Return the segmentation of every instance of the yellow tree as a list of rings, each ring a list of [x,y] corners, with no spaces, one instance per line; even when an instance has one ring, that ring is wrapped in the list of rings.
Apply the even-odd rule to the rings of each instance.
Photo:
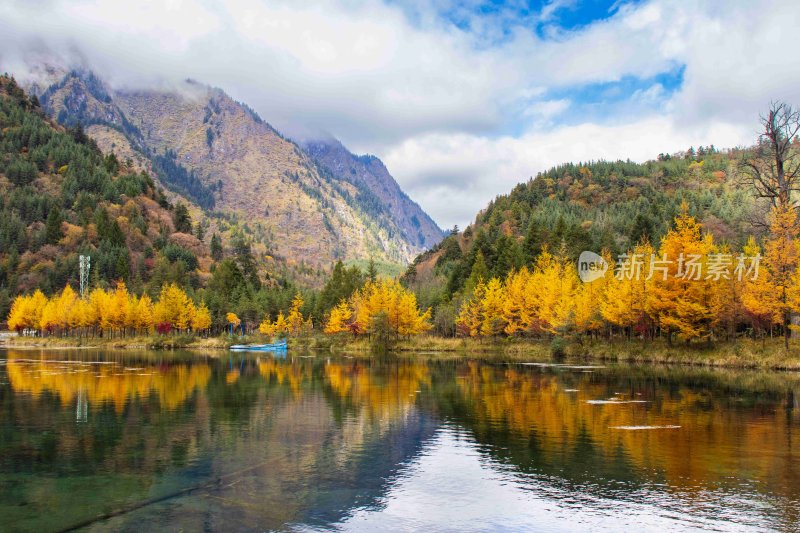
[[[750,276],[744,277],[742,291],[742,304],[746,313],[750,318],[755,331],[762,330],[780,321],[780,317],[777,312],[778,306],[777,295],[769,279],[769,272],[765,269],[760,269],[759,276]],[[751,235],[743,250],[743,257],[759,257],[761,249]]]
[[[31,323],[31,327],[38,328],[44,308],[48,304],[48,299],[41,291],[37,289],[32,296],[29,305],[29,312]]]
[[[125,314],[123,322],[123,330],[126,334],[129,330],[135,335],[138,331],[137,324],[138,298],[133,294],[129,294],[128,297],[125,308]]]
[[[134,308],[133,319],[131,326],[137,333],[148,333],[152,331],[154,324],[154,312],[152,300],[147,294],[143,294],[137,299],[133,299],[132,306]]]
[[[279,311],[278,318],[277,316],[276,320],[273,325],[275,334],[287,333],[289,329],[288,323],[282,311]]]
[[[505,292],[499,279],[493,277],[487,284],[480,301],[481,317],[480,334],[483,336],[496,336],[506,327],[503,319],[503,315],[505,296]]]
[[[604,291],[606,286],[604,279],[600,278],[592,281],[579,284],[574,294],[574,319],[576,330],[581,333],[586,333],[593,335],[599,331],[603,326],[603,321],[601,304],[605,299]]]
[[[613,276],[608,276],[601,305],[602,316],[609,323],[624,329],[630,337],[633,333],[634,328],[644,324],[648,317],[646,304],[650,287],[655,276],[663,276],[663,272],[653,271],[662,267],[650,243],[639,243],[632,252],[625,254],[619,258]]]
[[[716,247],[709,257],[709,274],[711,299],[709,303],[712,315],[712,326],[718,336],[724,333],[725,337],[729,339],[734,337],[736,326],[741,320],[743,313],[742,297],[744,281],[739,279],[735,272],[734,257],[729,248],[726,244],[725,246]],[[715,263],[725,268],[713,272]]]
[[[709,338],[711,331],[712,315],[709,303],[709,283],[707,279],[707,258],[713,247],[713,241],[710,235],[702,235],[701,226],[694,218],[688,215],[685,203],[682,214],[675,219],[675,225],[662,240],[657,259],[659,267],[664,269],[653,273],[646,304],[647,311],[667,333],[669,342],[674,331],[679,337],[687,341],[697,338]]]
[[[123,281],[118,281],[115,289],[111,296],[111,300],[109,303],[109,316],[108,320],[112,333],[116,330],[120,330],[124,331],[128,305],[130,300],[126,285]]]
[[[228,312],[226,315],[226,320],[230,327],[231,332],[237,328],[241,324],[241,320],[239,318],[236,314],[232,312]]]
[[[298,292],[294,297],[287,319],[288,332],[293,335],[297,335],[302,332],[305,320],[301,312],[301,309],[304,304],[304,301]]]
[[[385,314],[391,331],[397,336],[401,330],[414,329],[416,334],[427,329],[429,314],[420,312],[415,297],[397,281],[388,279],[380,279],[375,281],[369,281],[351,297],[350,306],[353,311],[353,332],[358,333],[369,332],[374,316],[380,313]],[[401,312],[401,306],[405,306],[405,310]]]
[[[274,336],[276,332],[275,326],[271,320],[270,316],[271,315],[267,314],[259,326],[259,332],[265,335],[270,336]]]
[[[76,324],[76,319],[74,316],[75,305],[78,299],[78,297],[70,285],[67,284],[57,299],[58,313],[58,323],[60,328],[68,333]]]
[[[508,335],[520,335],[528,332],[533,322],[532,312],[533,308],[531,301],[531,294],[528,284],[531,273],[524,267],[518,271],[513,271],[508,274],[505,284],[505,300],[503,304],[503,319],[505,323],[505,327],[504,332]]]
[[[159,324],[167,324],[172,328],[180,330],[184,330],[189,327],[194,309],[193,303],[183,290],[174,283],[162,286],[158,301],[154,307],[153,313],[155,322]]]
[[[780,317],[780,321],[783,327],[785,347],[788,351],[792,308],[790,294],[791,293],[798,264],[798,251],[796,243],[798,232],[796,211],[794,207],[773,207],[770,222],[770,236],[765,245],[764,267],[767,272],[766,283],[773,287],[777,299],[772,303],[775,307],[775,314]]]
[[[530,304],[533,321],[533,331],[539,333],[554,333],[557,326],[556,308],[560,298],[560,268],[557,260],[545,247],[537,258],[533,272],[527,284],[527,289],[532,296]]]
[[[429,321],[431,313],[430,308],[423,313],[420,313],[415,294],[405,290],[400,293],[397,303],[397,334],[401,336],[406,336],[415,335],[427,331],[432,327]]]
[[[626,330],[632,326],[634,322],[632,309],[630,305],[630,301],[633,293],[633,285],[631,281],[617,276],[611,276],[606,285],[605,297],[602,301],[601,306],[601,314],[604,320],[610,324]]]
[[[361,333],[367,332],[371,325],[373,316],[382,311],[386,312],[388,316],[391,305],[388,292],[384,283],[381,281],[367,282],[363,288],[357,291],[352,301],[352,305],[354,312],[354,321],[357,325],[357,331]],[[391,324],[391,316],[389,320]]]
[[[191,322],[192,330],[196,332],[205,332],[211,327],[212,323],[210,312],[205,303],[206,302],[201,302],[199,306],[196,309]]]
[[[533,274],[528,285],[533,292],[532,309],[536,327],[540,331],[552,334],[562,331],[572,324],[574,309],[574,292],[577,286],[577,273],[574,266],[562,253],[557,257],[551,254],[546,249],[538,256]]]
[[[349,322],[353,313],[347,301],[341,300],[339,304],[331,310],[328,320],[324,329],[324,333],[331,334],[345,332],[349,330]]]
[[[36,290],[33,295],[25,296],[21,295],[14,299],[8,318],[8,327],[21,333],[26,329],[37,330],[40,328],[42,313],[48,302],[47,298],[40,290]]]
[[[73,314],[75,326],[78,330],[80,337],[87,333],[87,329],[93,326],[96,318],[89,300],[84,298],[78,298],[75,303]]]
[[[461,333],[474,337],[479,336],[482,322],[481,303],[486,287],[483,281],[479,281],[473,290],[471,297],[463,302],[456,320],[456,325]]]
[[[50,335],[59,326],[58,309],[58,305],[57,298],[49,298],[42,311],[38,328]]]
[[[562,252],[557,263],[559,283],[557,288],[558,292],[558,297],[555,303],[554,315],[553,332],[558,331],[562,333],[574,326],[575,320],[575,313],[576,295],[578,288],[579,280],[575,264],[566,257],[565,253]]]
[[[74,308],[77,298],[76,294],[69,285],[66,285],[62,292],[49,299],[42,312],[40,323],[42,329],[51,332],[54,330],[63,335],[68,333],[70,328],[74,327],[76,321],[73,316]]]
[[[106,291],[100,288],[94,288],[89,296],[89,301],[95,317],[94,325],[99,328],[101,332],[108,331],[111,327],[111,313],[110,308],[112,299],[110,294]]]
[[[7,319],[7,324],[9,329],[21,333],[23,329],[28,328],[28,318],[26,313],[28,304],[30,297],[23,295],[19,295],[13,301]]]

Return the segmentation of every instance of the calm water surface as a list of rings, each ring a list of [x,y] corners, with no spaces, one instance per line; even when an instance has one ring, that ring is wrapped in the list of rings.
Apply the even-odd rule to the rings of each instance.
[[[800,392],[800,376],[793,374],[738,372],[643,366],[552,365],[333,358],[312,355],[285,359],[251,355],[215,358],[186,354],[8,350],[0,353],[0,531],[54,531],[72,528],[94,531],[426,530],[431,531],[500,530],[536,531],[627,530],[799,530],[800,522],[800,409],[794,393]]]

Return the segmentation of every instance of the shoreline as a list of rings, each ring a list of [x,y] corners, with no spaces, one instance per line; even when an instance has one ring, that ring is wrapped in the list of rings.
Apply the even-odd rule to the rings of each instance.
[[[781,338],[760,340],[742,339],[709,345],[668,344],[660,339],[651,341],[615,339],[610,341],[598,340],[588,341],[569,340],[559,341],[557,349],[554,342],[536,339],[499,339],[445,338],[426,336],[397,342],[392,352],[399,357],[426,357],[438,359],[469,359],[517,361],[532,360],[543,362],[580,361],[681,365],[717,368],[757,369],[779,371],[800,371],[800,347],[791,346],[788,354],[784,351]],[[0,336],[0,348],[25,349],[81,349],[218,351],[226,351],[232,344],[264,342],[262,338],[254,337],[236,338],[216,337],[201,338],[188,335],[117,338],[80,338],[26,337],[7,335]],[[352,355],[371,356],[374,352],[368,340],[316,335],[310,337],[289,340],[289,349],[338,355]]]
[[[489,360],[556,362],[575,361],[614,363],[682,365],[700,367],[772,370],[777,371],[800,371],[800,346],[791,346],[788,354],[784,351],[783,340],[779,338],[762,340],[740,339],[708,345],[687,345],[675,342],[671,347],[663,340],[586,340],[564,339],[558,342],[560,349],[554,354],[554,342],[541,339],[489,339],[422,337],[414,339],[399,341],[393,351],[399,356],[432,356],[438,358],[465,358]],[[333,342],[331,351],[352,354],[370,355],[372,349],[366,339],[350,339],[344,342]]]
[[[104,338],[84,338],[28,337],[12,335],[0,338],[0,348],[27,349],[59,349],[70,350],[93,349],[140,350],[227,350],[229,346],[236,343],[220,337],[198,338],[184,336],[168,337],[135,337],[110,339]]]

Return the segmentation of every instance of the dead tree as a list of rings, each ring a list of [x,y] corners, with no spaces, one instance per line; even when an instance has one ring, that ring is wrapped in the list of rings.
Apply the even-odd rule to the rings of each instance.
[[[795,141],[800,128],[800,113],[784,102],[771,102],[768,114],[759,117],[763,130],[759,135],[757,144],[753,151],[746,151],[739,165],[740,175],[755,191],[757,197],[769,200],[773,207],[786,208],[793,207],[792,193],[800,191],[800,159]]]
[[[762,131],[759,135],[757,144],[752,151],[747,151],[740,163],[740,174],[754,190],[757,197],[766,199],[779,214],[796,208],[792,195],[800,190],[800,158],[798,154],[800,147],[796,143],[796,138],[800,128],[800,113],[788,104],[781,102],[772,102],[766,116],[761,116]],[[782,322],[785,350],[789,350],[790,325],[796,315],[788,304],[788,295],[784,284],[780,299],[783,305]],[[782,273],[797,269],[797,260],[793,253],[781,258],[781,264],[772,266]],[[788,231],[790,235],[782,237],[794,240],[798,228],[786,228],[782,233]],[[774,239],[780,237],[773,234]]]

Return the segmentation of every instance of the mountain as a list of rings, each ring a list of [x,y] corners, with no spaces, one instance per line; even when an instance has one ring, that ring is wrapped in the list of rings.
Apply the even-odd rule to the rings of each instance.
[[[52,294],[69,283],[77,289],[79,255],[91,255],[91,286],[105,286],[122,279],[137,291],[148,285],[155,290],[164,282],[180,280],[186,286],[198,286],[203,278],[210,275],[211,260],[209,247],[192,234],[181,211],[170,204],[148,174],[110,154],[106,154],[79,128],[65,128],[48,119],[36,97],[29,97],[12,78],[0,75],[0,315],[5,316],[10,296],[38,288]]]
[[[177,88],[137,90],[113,89],[92,72],[75,70],[46,88],[37,87],[43,107],[63,125],[81,124],[102,149],[112,152],[136,167],[151,172],[159,184],[191,205],[192,218],[205,217],[211,230],[223,233],[234,228],[247,234],[262,259],[319,267],[338,259],[349,261],[371,258],[384,263],[405,263],[440,240],[443,232],[400,188],[377,157],[352,155],[337,141],[299,145],[282,135],[244,104],[234,100],[221,90],[189,80]]]
[[[672,156],[662,155],[656,160],[640,164],[629,161],[603,161],[581,164],[565,164],[541,173],[491,202],[462,233],[450,235],[435,247],[417,257],[405,275],[405,280],[427,297],[423,305],[441,304],[460,294],[470,278],[504,277],[511,269],[532,264],[544,247],[576,260],[582,251],[610,250],[613,257],[626,252],[643,239],[658,244],[686,203],[689,213],[701,223],[704,230],[713,234],[716,242],[728,243],[738,250],[749,235],[761,231],[751,221],[763,218],[763,205],[756,201],[754,191],[736,181],[737,166],[742,154],[738,151],[720,152],[712,146]]]
[[[323,140],[306,140],[300,144],[320,167],[331,173],[336,179],[350,183],[359,189],[358,196],[361,203],[376,219],[394,222],[401,232],[405,240],[426,249],[436,245],[442,238],[442,231],[426,213],[402,191],[381,160],[375,156],[367,155],[357,156],[351,153],[337,139],[330,138]]]

